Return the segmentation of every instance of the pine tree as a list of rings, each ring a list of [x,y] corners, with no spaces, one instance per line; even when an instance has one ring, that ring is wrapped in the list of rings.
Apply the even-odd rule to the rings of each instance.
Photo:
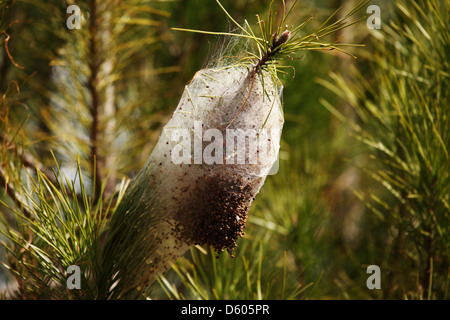
[[[0,129],[1,239],[5,253],[0,259],[16,287],[1,295],[15,299],[121,299],[125,298],[182,299],[291,299],[307,297],[386,298],[445,298],[448,290],[448,114],[446,88],[448,77],[448,6],[434,0],[423,0],[411,6],[397,0],[394,23],[370,35],[380,41],[362,50],[340,38],[344,28],[365,25],[362,15],[369,1],[349,2],[350,12],[314,6],[320,19],[304,18],[305,10],[293,1],[274,1],[270,3],[212,2],[214,6],[182,1],[176,5],[138,0],[71,1],[1,0]],[[201,120],[207,129],[257,128],[275,130],[263,165],[241,167],[173,165],[169,157],[177,144],[172,140],[174,129],[186,129],[195,139],[195,120]],[[345,133],[348,128],[361,144],[351,143],[364,153],[363,159],[376,159],[375,164],[354,175],[370,187],[356,190],[351,202],[363,217],[349,236],[347,223],[338,233],[334,224],[341,217],[330,203],[349,191],[327,192],[340,182],[331,171],[344,167],[345,158],[354,156]],[[356,51],[364,57],[371,50],[377,54],[354,73],[349,66],[347,74],[360,82],[356,83],[331,74],[322,90],[310,77],[318,70],[329,72],[331,65]],[[367,275],[358,271],[375,259],[382,264],[384,289],[381,294],[366,292],[355,284]],[[205,67],[207,43],[216,36],[226,40]],[[67,28],[74,11],[66,11],[70,4],[80,7],[80,28]],[[80,268],[80,289],[73,289],[68,283],[72,265]],[[267,176],[279,153],[281,163],[279,175]],[[343,121],[338,127],[326,109]],[[316,108],[321,95],[324,109]],[[361,210],[360,204],[367,203],[368,211]],[[341,110],[339,103],[351,107]],[[340,95],[338,100],[328,89]]]

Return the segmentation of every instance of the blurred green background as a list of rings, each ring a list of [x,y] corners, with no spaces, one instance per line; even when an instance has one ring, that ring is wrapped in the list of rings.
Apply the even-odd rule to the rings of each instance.
[[[363,43],[365,47],[348,49],[357,59],[332,51],[300,52],[301,59],[291,61],[295,71],[283,76],[285,124],[281,144],[279,173],[267,178],[250,211],[245,237],[239,240],[234,259],[225,253],[217,257],[209,248],[194,248],[154,285],[151,297],[155,299],[180,298],[224,299],[448,299],[449,267],[449,158],[448,101],[449,1],[379,1],[370,2],[381,8],[381,30],[369,30],[365,19],[331,38],[343,37],[345,43]],[[95,90],[100,102],[97,144],[100,163],[96,174],[105,181],[108,169],[112,169],[108,184],[110,193],[121,178],[132,178],[142,166],[175,107],[186,84],[199,69],[211,65],[223,52],[226,38],[169,30],[175,27],[228,32],[232,26],[214,0],[158,1],[98,1],[99,22],[97,33],[93,38],[92,29],[69,30],[65,27],[66,9],[70,1],[18,1],[2,1],[2,58],[0,68],[0,90],[4,95],[2,106],[2,141],[15,141],[45,168],[52,168],[51,149],[67,173],[74,168],[75,159],[80,155],[83,169],[92,176],[92,97]],[[295,26],[314,15],[304,31],[312,33],[341,5],[343,14],[356,5],[357,1],[299,0],[287,23]],[[222,4],[238,22],[256,23],[256,13],[263,17],[268,12],[269,0],[240,1],[222,0]],[[1,164],[11,183],[20,180],[21,151],[12,152],[3,142]],[[369,290],[366,285],[368,265],[378,265],[381,270],[381,289]],[[100,81],[93,84],[89,77],[99,64]],[[80,4],[81,11],[91,12],[93,1]],[[6,269],[1,269],[0,282],[6,282]],[[352,20],[369,15],[362,9]],[[3,200],[13,204],[1,187]],[[103,43],[94,53],[91,43]],[[2,207],[3,216],[11,215]],[[294,2],[285,0],[288,7]]]

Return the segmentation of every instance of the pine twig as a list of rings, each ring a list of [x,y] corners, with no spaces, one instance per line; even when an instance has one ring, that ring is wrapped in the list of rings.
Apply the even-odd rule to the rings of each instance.
[[[90,30],[89,51],[91,60],[89,64],[90,74],[88,82],[88,89],[92,100],[90,109],[92,120],[90,130],[90,158],[92,174],[94,182],[94,187],[95,191],[94,200],[96,203],[100,194],[102,177],[101,179],[101,170],[100,166],[101,162],[98,151],[99,123],[99,118],[100,98],[98,90],[98,76],[100,65],[98,54],[98,42],[99,40],[97,35],[98,31],[98,8],[96,0],[90,0]]]
[[[11,184],[7,183],[6,178],[6,174],[3,169],[4,168],[0,167],[0,185],[4,187],[5,191],[15,204],[19,207],[20,207],[25,217],[29,218],[33,217],[30,211],[25,207],[24,203],[21,198],[22,198],[19,193],[15,190]]]

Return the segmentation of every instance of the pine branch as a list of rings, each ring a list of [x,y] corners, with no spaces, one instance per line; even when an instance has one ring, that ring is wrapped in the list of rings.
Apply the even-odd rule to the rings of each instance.
[[[0,169],[0,186],[4,187],[5,191],[13,201],[20,209],[23,212],[24,216],[31,219],[32,215],[28,208],[24,205],[24,200],[21,196],[14,188],[11,184],[7,183],[6,179],[7,175],[3,168],[1,166]]]
[[[89,160],[91,164],[91,169],[94,180],[95,196],[97,202],[102,182],[107,176],[107,181],[104,187],[103,196],[107,197],[112,194],[116,185],[116,177],[115,170],[111,170],[109,175],[105,174],[107,170],[112,168],[114,160],[113,145],[113,140],[116,128],[114,115],[115,113],[115,85],[111,79],[111,75],[114,70],[114,62],[115,56],[111,54],[112,32],[111,12],[107,10],[95,0],[90,0],[89,7],[91,12],[90,16],[89,61],[89,70],[88,89],[91,99],[90,111],[91,117],[91,124],[89,129],[90,135],[90,153]],[[100,86],[100,77],[105,80],[106,84]]]
[[[264,183],[266,177],[277,158],[284,119],[281,111],[282,87],[277,75],[276,61],[286,59],[289,54],[302,50],[325,48],[337,48],[337,44],[312,43],[312,39],[347,27],[346,19],[368,1],[362,1],[345,17],[330,25],[324,24],[314,36],[298,37],[299,27],[293,29],[294,37],[281,26],[273,30],[271,18],[265,23],[261,38],[257,37],[251,28],[247,29],[238,24],[218,2],[225,13],[244,33],[227,35],[252,39],[257,51],[229,65],[198,71],[185,90],[169,123],[165,126],[158,142],[144,166],[132,183],[111,220],[111,226],[103,254],[104,271],[98,284],[101,298],[109,299],[145,298],[150,284],[154,281],[157,275],[166,271],[172,263],[194,245],[212,245],[218,253],[227,250],[230,254],[236,245],[236,240],[244,234],[248,211],[254,198]],[[247,161],[238,165],[229,164],[230,155],[220,154],[223,163],[210,165],[202,161],[191,163],[196,156],[190,148],[192,138],[188,139],[187,147],[181,142],[173,140],[173,133],[178,129],[194,133],[194,140],[210,128],[224,134],[228,130],[256,130],[261,141],[270,141],[270,148],[258,150],[259,162],[250,164],[251,151],[238,150],[234,152],[244,152]],[[174,163],[171,159],[176,147],[187,148],[188,162]],[[218,150],[228,150],[227,141],[221,140]],[[270,137],[259,135],[263,130],[268,130]],[[201,121],[201,127],[196,129],[196,122]],[[290,11],[281,20],[286,19]]]
[[[22,165],[33,170],[31,171],[35,172],[38,170],[42,172],[54,183],[56,183],[56,179],[52,171],[47,168],[36,159],[32,154],[27,152],[21,147],[13,143],[9,140],[5,138],[1,133],[0,136],[0,143],[10,149],[16,150],[15,151],[18,156],[18,159]]]
[[[113,168],[115,154],[113,146],[116,128],[115,105],[116,89],[115,84],[112,80],[108,80],[104,92],[103,119],[104,127],[102,140],[103,148],[103,157],[104,163],[101,168]],[[112,50],[111,45],[113,41],[112,36],[112,30],[111,12],[107,11],[103,13],[104,26],[103,35],[105,51]],[[107,181],[105,185],[103,193],[105,198],[111,195],[114,191],[116,184],[116,170],[110,170],[107,176]],[[107,57],[102,66],[102,72],[104,76],[110,78],[114,70],[115,56],[111,55]],[[103,172],[102,176],[106,176],[105,172]]]
[[[448,277],[450,250],[448,239],[450,231],[449,217],[450,211],[448,199],[450,193],[449,174],[449,158],[450,132],[448,128],[449,111],[448,88],[449,50],[450,40],[449,31],[444,22],[449,21],[450,3],[431,0],[423,0],[412,2],[400,0],[395,3],[397,13],[390,24],[383,26],[383,36],[375,37],[374,49],[377,54],[370,57],[369,72],[373,78],[370,84],[358,70],[352,70],[353,81],[345,81],[342,76],[332,75],[334,82],[322,81],[326,86],[346,99],[357,116],[358,124],[354,119],[348,120],[333,107],[327,104],[327,109],[336,114],[353,129],[352,133],[370,152],[371,165],[367,165],[362,169],[375,183],[368,190],[367,207],[379,217],[382,225],[396,236],[396,241],[380,239],[392,251],[390,260],[396,260],[391,270],[396,274],[390,275],[387,282],[402,288],[397,295],[402,298],[431,299],[446,297],[448,290]],[[396,291],[390,288],[386,295],[392,298]],[[417,277],[417,283],[411,283],[409,275]],[[401,60],[397,55],[400,51]]]
[[[88,81],[88,88],[91,98],[90,113],[91,111],[90,144],[90,154],[91,172],[94,182],[94,188],[95,192],[94,196],[95,202],[97,202],[101,190],[102,172],[102,159],[99,153],[99,131],[100,95],[98,85],[98,75],[101,63],[99,55],[99,45],[98,8],[96,0],[89,0],[90,14],[90,26],[89,30],[90,34],[89,45],[89,50],[90,58],[89,67],[90,75]]]
[[[29,209],[32,214],[33,219],[28,218],[19,212],[14,213],[19,226],[19,230],[13,230],[9,225],[1,232],[12,241],[10,245],[3,244],[9,252],[9,263],[5,266],[12,271],[19,283],[19,298],[27,299],[94,299],[97,293],[92,279],[98,276],[98,259],[99,239],[106,222],[105,218],[111,207],[110,203],[103,208],[101,193],[97,205],[93,205],[86,191],[79,161],[75,179],[70,181],[65,178],[56,163],[56,172],[57,180],[55,185],[44,175],[38,170],[34,179],[30,174],[30,187],[23,191],[27,201],[31,204]],[[66,276],[65,271],[69,265],[78,265],[82,271],[81,278],[82,290],[70,290],[66,285]],[[81,196],[79,201],[76,195],[76,189],[80,189]]]
[[[2,59],[0,67],[0,92],[4,93],[6,89],[7,83],[7,74],[11,65],[12,62],[9,58],[5,47],[5,51],[2,54]],[[16,6],[12,5],[8,7],[6,11],[3,7],[1,15],[1,20],[6,22],[6,23],[10,25],[6,28],[2,30],[2,33],[6,34],[6,30],[11,26],[11,22],[9,22],[13,20],[15,14],[15,10]],[[9,45],[5,42],[5,46]]]

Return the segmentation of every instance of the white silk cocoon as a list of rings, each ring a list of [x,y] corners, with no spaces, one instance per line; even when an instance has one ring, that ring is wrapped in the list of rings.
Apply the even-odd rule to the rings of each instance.
[[[143,257],[140,265],[131,270],[131,263],[122,262],[121,274],[135,272],[137,281],[145,285],[152,282],[156,274],[167,270],[174,261],[193,245],[211,245],[219,252],[225,250],[231,252],[236,245],[236,241],[244,232],[248,211],[255,196],[259,191],[271,169],[277,162],[282,128],[284,121],[282,111],[282,85],[274,83],[268,73],[261,71],[257,74],[252,68],[232,66],[199,70],[188,84],[171,119],[164,128],[158,142],[145,165],[133,182],[124,205],[126,222],[122,222],[123,233],[135,232],[136,236],[131,241],[139,241],[139,245],[128,245],[137,253],[129,252],[129,261],[137,254]],[[118,242],[126,250],[127,244]]]

